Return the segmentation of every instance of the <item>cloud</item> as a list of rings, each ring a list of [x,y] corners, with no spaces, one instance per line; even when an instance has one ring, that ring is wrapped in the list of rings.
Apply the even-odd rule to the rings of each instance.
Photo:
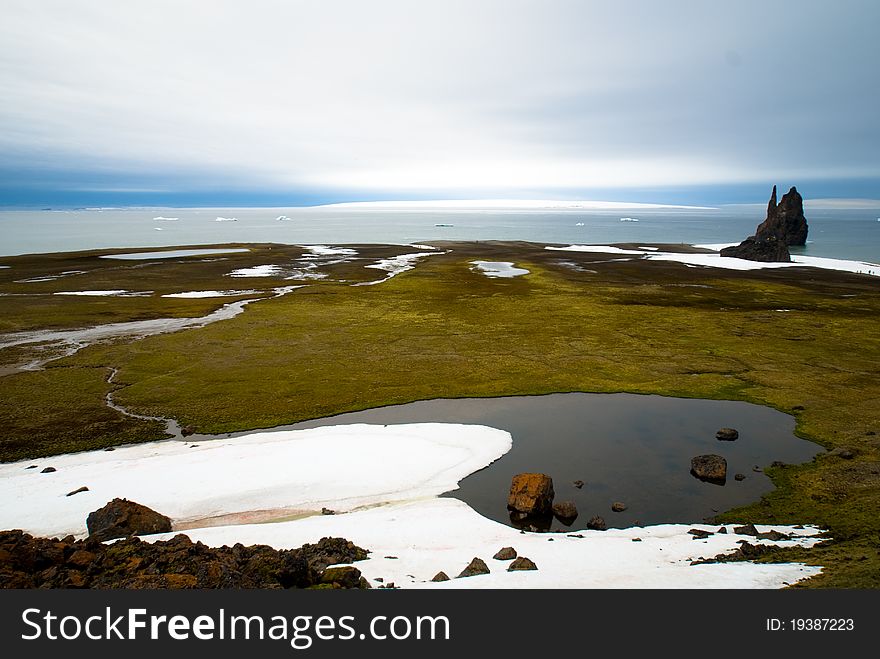
[[[279,0],[108,3],[95,0],[6,1],[0,36],[0,152],[0,167],[28,172],[32,182],[58,182],[57,171],[79,189],[101,187],[91,180],[113,175],[112,188],[231,187],[255,189],[316,188],[411,191],[604,188],[831,177],[880,177],[878,108],[880,83],[873,71],[880,53],[872,28],[880,22],[880,4],[854,1],[837,6],[822,2],[663,3],[490,0],[283,2]]]

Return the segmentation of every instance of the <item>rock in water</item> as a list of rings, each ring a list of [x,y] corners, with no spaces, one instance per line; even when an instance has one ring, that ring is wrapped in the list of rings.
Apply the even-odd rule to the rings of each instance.
[[[716,433],[716,439],[724,441],[735,441],[738,437],[738,430],[731,428],[725,428],[727,427],[719,429]]]
[[[727,464],[726,459],[721,456],[709,454],[697,456],[691,459],[691,472],[697,479],[723,485],[726,480],[727,470]]]
[[[611,508],[613,512],[622,512],[627,510],[627,505],[622,502],[613,502]]]
[[[600,516],[593,516],[587,524],[587,528],[593,530],[599,530],[603,531],[607,529],[606,521]]]
[[[116,498],[100,509],[89,514],[87,518],[87,526],[89,533],[89,537],[101,541],[117,538],[148,534],[168,532],[172,530],[170,518],[140,504],[123,499]]]
[[[557,518],[564,523],[573,521],[578,515],[578,510],[575,503],[572,501],[561,501],[553,504],[552,511]]]
[[[490,570],[486,564],[482,559],[475,557],[465,569],[459,574],[457,578],[469,577],[484,574],[489,574]]]
[[[755,235],[751,236],[738,245],[722,249],[720,255],[764,262],[791,262],[788,245],[801,246],[805,244],[808,232],[808,226],[803,211],[803,199],[794,186],[784,195],[778,206],[776,200],[776,186],[774,186],[768,206],[766,219],[757,227]]]
[[[525,557],[518,557],[509,565],[508,570],[509,571],[534,570],[538,569],[535,563],[529,559]]]
[[[513,477],[509,493],[507,507],[520,513],[537,516],[551,514],[553,499],[555,495],[552,480],[548,475],[537,473],[520,473]]]

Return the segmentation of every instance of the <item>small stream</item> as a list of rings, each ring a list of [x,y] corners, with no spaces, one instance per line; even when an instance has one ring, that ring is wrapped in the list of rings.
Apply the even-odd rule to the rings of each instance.
[[[280,297],[302,286],[282,286],[266,292],[272,294],[268,298],[264,296],[245,299],[229,303],[202,317],[164,318],[104,324],[93,327],[64,330],[45,330],[11,333],[0,336],[0,349],[31,344],[46,351],[46,355],[33,360],[19,367],[22,370],[39,370],[51,361],[69,356],[90,345],[104,341],[122,338],[138,339],[154,335],[202,327],[212,323],[233,318],[242,313],[247,305],[253,302],[274,297]]]

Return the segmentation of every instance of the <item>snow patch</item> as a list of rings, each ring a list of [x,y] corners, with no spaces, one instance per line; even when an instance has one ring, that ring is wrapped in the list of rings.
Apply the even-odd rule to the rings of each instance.
[[[254,266],[246,268],[242,268],[234,270],[226,275],[236,278],[267,277],[271,277],[280,275],[282,270],[280,266],[272,264],[267,264],[265,265]]]
[[[478,261],[471,261],[470,263],[474,265],[476,269],[489,278],[512,278],[530,273],[527,269],[514,267],[514,262]]]
[[[20,528],[39,536],[85,535],[86,516],[115,497],[127,498],[166,514],[177,524],[224,515],[277,511],[277,517],[308,511],[319,513],[324,506],[342,512],[366,506],[437,496],[456,487],[461,479],[493,462],[512,447],[511,435],[503,430],[474,425],[429,423],[381,426],[360,424],[291,431],[264,432],[191,444],[185,441],[164,441],[117,447],[114,452],[92,451],[0,465],[0,528]],[[56,467],[56,472],[45,474],[24,468],[34,463]],[[84,485],[90,489],[72,498],[64,495]]]
[[[433,255],[446,253],[444,252],[417,252],[419,253],[404,254],[380,260],[364,267],[385,271],[389,274],[382,279],[368,282],[360,282],[351,285],[353,286],[363,286],[380,284],[403,272],[414,269],[416,263],[420,258]]]
[[[821,568],[796,564],[723,563],[692,566],[690,561],[736,550],[738,541],[786,546],[809,546],[818,541],[815,527],[801,530],[785,526],[759,526],[760,531],[775,529],[794,536],[793,540],[774,543],[732,533],[734,525],[727,525],[727,534],[715,534],[702,541],[687,533],[692,525],[663,525],[601,531],[582,530],[563,533],[525,533],[483,517],[461,501],[449,497],[390,505],[341,515],[311,517],[295,521],[195,529],[185,531],[190,538],[210,545],[267,544],[277,548],[293,548],[330,536],[342,536],[371,551],[370,558],[354,563],[376,588],[376,576],[401,588],[518,588],[777,588],[820,573]],[[537,571],[507,572],[508,562],[490,558],[505,545],[537,563]],[[492,573],[460,579],[454,578],[475,556],[483,559]],[[436,584],[429,580],[442,569],[453,580]],[[171,538],[174,534],[150,536],[149,540]],[[714,531],[719,527],[697,524],[697,528]]]
[[[622,254],[643,255],[644,251],[625,249],[611,246],[597,245],[571,245],[564,247],[559,247],[549,246],[545,248],[549,250],[597,253]]]
[[[131,297],[143,297],[151,295],[154,291],[130,291],[122,289],[115,289],[111,290],[96,290],[74,291],[69,291],[55,292],[54,295],[77,296],[108,296]]]
[[[261,291],[251,289],[249,290],[230,290],[218,291],[214,290],[202,291],[187,291],[178,293],[166,294],[162,295],[163,298],[183,298],[187,299],[202,298],[208,298],[234,296],[242,295],[259,294]]]

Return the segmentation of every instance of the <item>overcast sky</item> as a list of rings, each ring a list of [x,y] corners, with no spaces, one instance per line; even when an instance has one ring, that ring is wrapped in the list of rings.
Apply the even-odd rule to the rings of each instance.
[[[158,1],[0,0],[0,169],[3,179],[0,201],[17,199],[21,191],[155,194],[224,190],[351,199],[384,197],[571,196],[580,192],[636,189],[750,183],[787,185],[812,180],[860,181],[862,197],[880,177],[880,38],[880,1],[786,2],[475,0]]]

